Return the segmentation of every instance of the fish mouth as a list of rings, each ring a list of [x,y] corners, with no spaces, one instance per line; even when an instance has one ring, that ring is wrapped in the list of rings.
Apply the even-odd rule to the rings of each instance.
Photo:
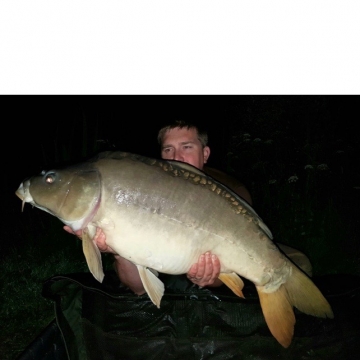
[[[22,201],[21,209],[22,213],[24,210],[25,204],[28,203],[34,207],[36,207],[51,214],[52,214],[49,210],[36,204],[36,203],[30,193],[29,188],[30,184],[30,180],[25,180],[27,181],[22,182],[19,187],[15,193]]]
[[[36,207],[54,216],[54,214],[46,208],[36,203],[30,193],[29,186],[30,188],[30,180],[26,180],[20,184],[19,188],[18,188],[15,193],[22,201],[21,210],[23,213],[26,202],[35,207]],[[89,214],[85,217],[74,221],[68,221],[60,217],[59,218],[64,224],[68,225],[76,230],[82,229],[88,225],[96,214],[100,206],[101,202],[101,192],[97,197],[94,205],[92,209]],[[66,198],[64,201],[65,202]]]
[[[101,202],[101,180],[98,173],[93,171],[86,171],[77,181],[73,174],[70,178],[66,173],[63,180],[59,179],[59,185],[48,187],[40,177],[32,177],[24,180],[15,192],[16,196],[22,200],[22,204],[21,211],[24,212],[25,202],[56,217],[65,224],[69,226],[75,231],[84,228],[92,221],[99,209]],[[85,192],[83,201],[79,201],[79,192]],[[47,175],[42,173],[42,177]],[[90,182],[88,186],[85,185]],[[54,175],[52,171],[51,175]]]
[[[26,181],[21,183],[19,187],[15,193],[22,201],[22,205],[21,210],[23,213],[24,209],[25,203],[29,203],[34,206],[35,206],[34,200],[33,199],[29,191],[30,180],[26,180]]]

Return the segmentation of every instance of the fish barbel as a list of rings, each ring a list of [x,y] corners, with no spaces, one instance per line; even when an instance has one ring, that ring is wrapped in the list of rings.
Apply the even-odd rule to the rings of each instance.
[[[88,161],[61,169],[47,171],[23,181],[15,193],[24,203],[28,203],[55,216],[75,231],[82,229],[83,250],[90,271],[98,281],[102,282],[104,276],[100,252],[93,240],[97,226],[105,233],[107,244],[120,255],[136,265],[146,292],[154,304],[159,308],[164,291],[164,285],[155,273],[184,274],[197,262],[200,255],[208,251],[218,256],[221,264],[220,278],[236,295],[243,297],[242,289],[244,285],[242,277],[251,281],[256,287],[264,317],[272,334],[282,346],[289,347],[293,337],[295,321],[293,307],[309,315],[326,318],[333,318],[333,312],[328,302],[310,278],[279,250],[272,240],[272,234],[253,208],[230,189],[191,165],[175,161],[159,160],[124,152],[102,152]]]

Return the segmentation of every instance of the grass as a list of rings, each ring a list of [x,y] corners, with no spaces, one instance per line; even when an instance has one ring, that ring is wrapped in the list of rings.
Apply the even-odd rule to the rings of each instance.
[[[82,252],[81,243],[76,237],[66,233],[62,233],[61,226],[57,220],[57,224],[52,224],[53,233],[43,232],[41,236],[31,239],[21,247],[13,247],[8,249],[6,256],[2,258],[0,278],[0,295],[1,299],[0,318],[2,329],[0,336],[0,349],[1,359],[8,360],[15,359],[26,347],[54,318],[54,303],[41,295],[43,282],[54,275],[78,272],[89,272]]]
[[[41,296],[42,285],[45,280],[55,274],[80,271],[86,271],[81,261],[73,259],[68,249],[64,249],[56,254],[41,255],[41,249],[28,245],[26,249],[12,249],[2,264],[1,281],[1,291],[2,305],[0,313],[0,319],[2,326],[2,330],[0,338],[0,351],[3,359],[12,359],[19,355],[32,340],[54,317],[54,304]]]

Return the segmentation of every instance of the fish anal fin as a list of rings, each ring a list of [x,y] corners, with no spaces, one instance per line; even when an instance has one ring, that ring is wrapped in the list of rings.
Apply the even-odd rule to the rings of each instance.
[[[277,341],[285,348],[289,346],[292,340],[294,332],[295,318],[293,308],[289,300],[285,287],[282,284],[277,291],[269,293],[262,291],[262,287],[256,287],[257,289],[263,314],[266,322],[270,331]]]
[[[160,309],[160,305],[161,299],[164,293],[164,285],[162,281],[149,269],[145,267],[140,265],[135,265],[137,266],[142,283],[149,297],[154,304]]]
[[[83,251],[89,269],[95,278],[97,280],[102,283],[104,276],[101,254],[98,248],[93,240],[93,237],[91,236],[88,228],[84,228],[82,231],[82,243]]]
[[[236,273],[232,272],[233,273],[220,273],[219,277],[218,278],[227,286],[238,296],[244,298],[245,298],[242,291],[244,284],[242,280]]]

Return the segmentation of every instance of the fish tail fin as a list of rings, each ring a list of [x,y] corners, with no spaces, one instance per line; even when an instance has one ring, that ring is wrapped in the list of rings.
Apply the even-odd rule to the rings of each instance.
[[[293,306],[304,313],[318,317],[327,318],[333,318],[334,316],[330,305],[320,291],[308,276],[304,274],[301,270],[294,266],[291,274],[287,281],[283,284],[274,292],[266,292],[263,286],[257,286],[260,302],[265,319],[270,331],[280,344],[286,348],[290,345],[293,337],[295,321],[295,316],[293,310]]]
[[[264,291],[262,286],[256,286],[258,292],[263,314],[266,322],[270,331],[275,338],[283,347],[287,348],[290,344],[292,340],[294,332],[295,318],[294,311],[285,287],[282,285],[274,292],[270,293]]]
[[[285,284],[283,284],[287,291],[292,305],[305,314],[323,318],[333,318],[334,316],[330,305],[326,299],[317,287],[309,277],[295,266],[293,266],[291,275]]]

